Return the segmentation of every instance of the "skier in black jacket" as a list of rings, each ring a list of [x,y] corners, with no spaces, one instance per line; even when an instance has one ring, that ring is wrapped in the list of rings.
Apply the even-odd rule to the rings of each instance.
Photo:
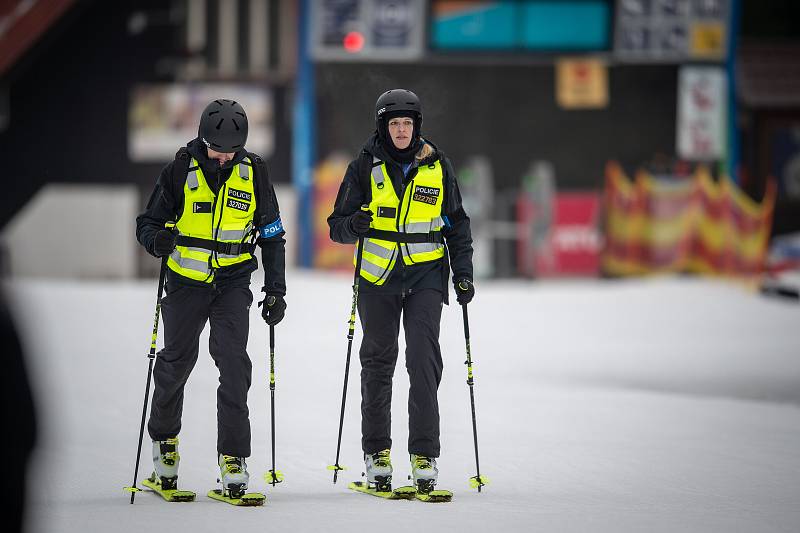
[[[246,350],[249,328],[249,310],[254,296],[249,288],[251,274],[257,269],[256,244],[260,246],[265,278],[262,317],[270,326],[281,322],[285,311],[285,241],[278,203],[263,160],[244,148],[248,130],[247,118],[241,105],[231,100],[216,100],[208,105],[201,116],[198,137],[187,144],[162,171],[144,212],[137,217],[137,240],[155,257],[167,257],[166,295],[162,300],[165,346],[159,353],[153,370],[154,392],[148,427],[153,443],[154,473],[151,480],[165,488],[176,488],[179,461],[177,436],[180,431],[184,386],[198,358],[200,332],[210,320],[209,351],[221,374],[217,393],[218,459],[224,491],[234,497],[246,490],[249,477],[245,460],[250,454],[251,436],[247,401],[252,365]]]
[[[364,337],[360,349],[362,406],[362,444],[369,484],[380,490],[390,490],[392,469],[391,461],[390,410],[393,374],[398,354],[398,334],[402,313],[406,344],[406,367],[410,377],[408,446],[414,483],[421,492],[431,491],[439,474],[435,459],[440,455],[438,391],[443,364],[438,340],[442,307],[448,300],[448,279],[451,266],[458,303],[468,303],[474,295],[470,222],[462,206],[461,198],[452,164],[429,140],[421,137],[422,111],[419,99],[412,91],[394,88],[378,97],[375,110],[376,131],[367,141],[358,157],[349,164],[338,194],[333,212],[328,219],[331,238],[338,243],[351,244],[364,237],[358,307]]]

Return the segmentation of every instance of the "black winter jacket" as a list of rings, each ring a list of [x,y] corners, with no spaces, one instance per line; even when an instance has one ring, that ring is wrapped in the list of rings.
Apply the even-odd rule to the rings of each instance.
[[[280,219],[278,202],[264,164],[257,164],[256,155],[243,151],[237,152],[232,160],[220,166],[217,160],[208,158],[205,145],[197,138],[187,144],[187,150],[198,162],[209,186],[216,194],[231,174],[234,166],[248,155],[253,164],[254,186],[256,209],[253,222],[256,228],[275,222]],[[177,159],[164,167],[144,211],[136,219],[136,231],[137,239],[151,255],[155,255],[153,249],[156,231],[164,228],[166,221],[176,221],[181,217],[184,201],[184,188],[186,173],[182,171],[174,173],[173,166],[187,164]],[[261,249],[262,262],[265,272],[265,293],[276,295],[285,295],[285,247],[284,230],[268,238],[260,238],[256,241]],[[257,269],[257,262],[254,256],[252,260],[215,270],[215,285],[234,285],[249,286],[251,273]],[[168,270],[168,282],[179,285],[203,286],[208,284],[188,278]]]
[[[333,212],[328,218],[331,240],[344,244],[353,244],[359,239],[350,227],[348,217],[360,209],[361,204],[369,203],[370,187],[370,174],[372,167],[373,156],[386,162],[388,172],[397,196],[403,198],[404,187],[417,175],[416,161],[405,177],[401,165],[393,160],[382,146],[377,134],[373,134],[367,141],[356,159],[350,162],[339,190]],[[449,253],[449,263],[455,279],[473,279],[472,255],[473,251],[469,218],[463,210],[461,197],[452,164],[449,159],[430,142],[426,140],[434,149],[434,153],[418,164],[423,165],[440,159],[442,165],[444,181],[444,194],[442,211],[448,222],[441,230]],[[448,253],[442,261],[435,261],[409,266],[399,259],[383,286],[379,286],[369,283],[361,283],[360,291],[393,294],[406,294],[422,289],[432,288],[441,291],[444,302],[448,303]]]

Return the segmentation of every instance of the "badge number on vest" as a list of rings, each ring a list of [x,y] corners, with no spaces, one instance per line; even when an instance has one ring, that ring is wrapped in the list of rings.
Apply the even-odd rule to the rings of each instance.
[[[418,184],[415,188],[413,196],[413,200],[425,203],[431,205],[436,205],[440,192],[440,188],[420,186]]]
[[[228,188],[228,196],[236,199],[245,201],[249,202],[253,199],[251,193],[244,191],[236,190],[238,189]]]
[[[250,204],[236,200],[232,198],[228,198],[226,205],[228,207],[242,211],[249,211]]]
[[[212,209],[212,202],[193,202],[193,213],[211,213]]]

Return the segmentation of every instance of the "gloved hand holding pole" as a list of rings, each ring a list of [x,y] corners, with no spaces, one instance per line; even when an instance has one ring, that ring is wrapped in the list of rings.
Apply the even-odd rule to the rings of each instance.
[[[148,358],[149,362],[139,436],[134,472],[133,481],[130,487],[124,488],[132,493],[130,503],[134,504],[135,493],[140,490],[136,486],[141,455],[141,450],[145,425],[153,367],[156,355],[157,339],[160,319],[161,303],[163,293],[166,280],[168,254],[163,254],[161,261],[153,326],[150,347],[148,354]],[[159,230],[172,235],[174,234],[175,222],[170,221],[165,224],[165,230]]]
[[[337,483],[338,472],[344,469],[339,463],[340,450],[346,401],[346,397],[352,346],[354,335],[356,314],[357,308],[360,274],[364,242],[364,237],[365,231],[358,239],[354,276],[352,304],[347,337],[348,341],[341,406],[336,455],[335,463],[327,468],[334,471],[333,483]],[[368,205],[361,205],[361,212],[370,213]]]

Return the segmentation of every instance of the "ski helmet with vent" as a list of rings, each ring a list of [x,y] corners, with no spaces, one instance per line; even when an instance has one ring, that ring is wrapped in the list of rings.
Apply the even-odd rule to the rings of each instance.
[[[211,102],[203,111],[198,130],[198,135],[207,147],[217,152],[226,153],[232,153],[243,149],[248,136],[248,120],[242,105],[233,100],[219,99]]]
[[[404,89],[393,89],[387,91],[380,95],[375,104],[375,114],[376,126],[379,126],[379,122],[390,115],[394,117],[404,115],[404,111],[421,126],[422,118],[422,109],[420,101],[416,94],[411,91]]]

